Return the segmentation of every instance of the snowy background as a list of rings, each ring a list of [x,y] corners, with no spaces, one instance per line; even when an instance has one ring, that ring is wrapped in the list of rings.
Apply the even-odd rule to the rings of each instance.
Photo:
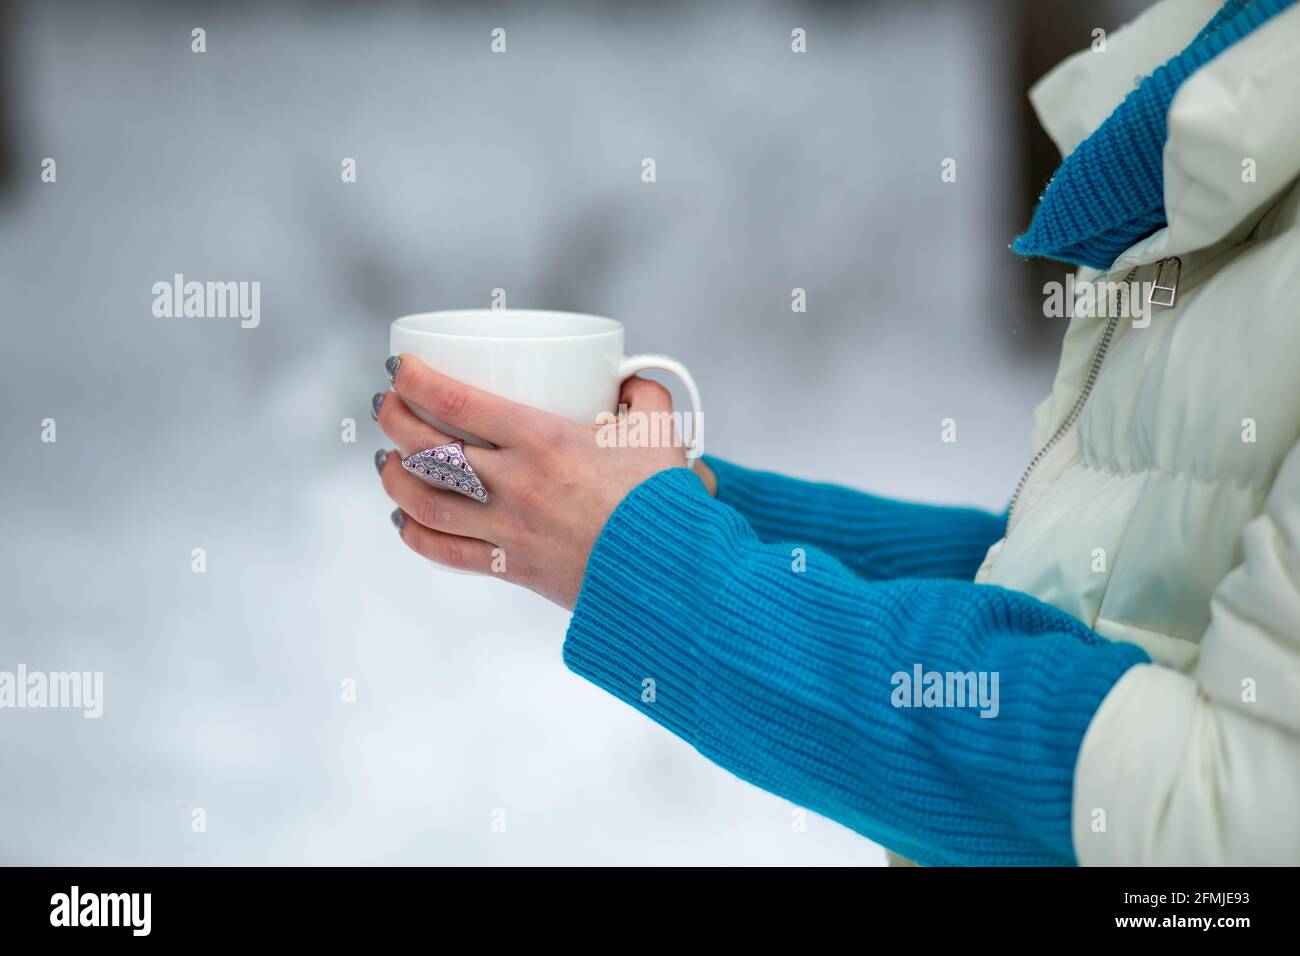
[[[487,305],[494,286],[514,305],[600,312],[626,322],[630,351],[665,351],[687,362],[702,387],[712,453],[911,498],[1003,507],[1027,458],[1030,410],[1051,383],[1054,351],[1026,347],[1027,308],[1007,242],[1030,212],[1013,199],[1019,101],[998,70],[1009,56],[995,3],[901,2],[854,5],[482,5],[35,4],[6,7],[11,176],[0,188],[0,483],[0,669],[103,671],[104,717],[65,711],[0,710],[0,862],[35,864],[614,863],[877,864],[881,848],[821,817],[793,833],[790,804],[734,779],[657,726],[568,672],[559,660],[567,613],[497,581],[439,574],[397,542],[371,457],[384,442],[369,417],[394,316],[418,310]],[[262,325],[245,331],[234,320],[153,318],[151,285],[178,272],[195,279],[261,281]],[[790,53],[792,27],[808,30],[808,54]],[[508,54],[489,53],[489,32],[507,29]],[[958,443],[939,442],[941,418],[958,420]],[[958,183],[940,183],[942,158],[958,159]],[[208,53],[190,52],[192,27],[207,29]],[[357,159],[359,182],[340,182],[342,158]],[[791,314],[793,287],[807,289],[808,313]],[[640,182],[642,158],[656,158],[658,183]],[[45,156],[57,159],[57,184],[39,182]],[[57,444],[40,442],[41,419],[57,420]],[[206,549],[207,573],[191,573],[191,549]],[[768,457],[797,439],[798,463]],[[191,809],[206,811],[207,833],[191,832]],[[346,417],[359,423],[355,445],[339,438]],[[343,679],[356,680],[358,702],[341,702]]]

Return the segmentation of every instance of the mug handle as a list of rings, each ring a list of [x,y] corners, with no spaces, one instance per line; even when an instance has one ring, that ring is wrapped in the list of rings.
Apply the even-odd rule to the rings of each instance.
[[[640,354],[625,358],[620,362],[618,373],[620,383],[642,370],[657,370],[669,372],[677,377],[684,385],[688,393],[692,406],[689,431],[691,440],[686,449],[686,457],[689,462],[696,459],[703,453],[703,428],[702,405],[698,389],[691,374],[681,362],[668,356],[660,354]]]

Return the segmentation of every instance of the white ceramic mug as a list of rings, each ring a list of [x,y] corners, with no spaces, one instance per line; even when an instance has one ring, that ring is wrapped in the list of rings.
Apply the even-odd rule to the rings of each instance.
[[[699,457],[703,448],[703,421],[699,392],[689,371],[676,359],[656,354],[624,355],[624,326],[611,318],[557,311],[476,309],[432,312],[404,316],[391,323],[390,355],[410,354],[449,377],[516,402],[536,407],[579,423],[591,425],[607,421],[617,409],[621,382],[643,370],[664,370],[677,376],[684,384],[692,405],[689,415],[678,418],[688,460]],[[425,410],[413,405],[415,413],[439,430],[482,446],[489,443],[438,421]]]

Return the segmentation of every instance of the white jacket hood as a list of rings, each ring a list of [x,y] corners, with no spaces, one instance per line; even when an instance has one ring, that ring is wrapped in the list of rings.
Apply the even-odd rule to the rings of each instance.
[[[1200,249],[1236,235],[1248,234],[1259,216],[1300,173],[1300,7],[1292,6],[1223,52],[1187,79],[1177,93],[1168,114],[1168,137],[1164,151],[1165,208],[1168,226],[1132,247],[1111,267],[1114,272]],[[1105,49],[1081,51],[1061,63],[1031,89],[1030,98],[1045,130],[1065,156],[1098,127],[1133,88],[1135,81],[1180,52],[1222,5],[1220,0],[1163,0],[1105,39]],[[1243,163],[1253,162],[1253,182],[1243,178]]]

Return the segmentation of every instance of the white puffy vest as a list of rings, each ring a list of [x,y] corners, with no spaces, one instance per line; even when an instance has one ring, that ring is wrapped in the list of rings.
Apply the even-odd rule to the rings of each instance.
[[[1120,281],[1135,268],[1138,283],[1178,274],[1172,307],[1152,306],[1145,319],[1114,321],[1077,314],[1069,323],[1054,389],[1034,414],[1033,450],[1048,446],[1026,477],[1012,511],[1007,536],[991,548],[976,580],[1027,592],[1079,618],[1108,638],[1141,644],[1156,663],[1131,670],[1108,695],[1088,730],[1076,769],[1074,821],[1075,848],[1082,864],[1300,863],[1300,347],[1300,9],[1294,6],[1221,54],[1186,80],[1171,105],[1164,162],[1167,227],[1127,250],[1106,274],[1081,269],[1078,280]],[[1081,52],[1057,67],[1030,92],[1041,120],[1064,154],[1095,129],[1141,76],[1178,52],[1219,7],[1219,0],[1165,0],[1107,39],[1105,52]]]

